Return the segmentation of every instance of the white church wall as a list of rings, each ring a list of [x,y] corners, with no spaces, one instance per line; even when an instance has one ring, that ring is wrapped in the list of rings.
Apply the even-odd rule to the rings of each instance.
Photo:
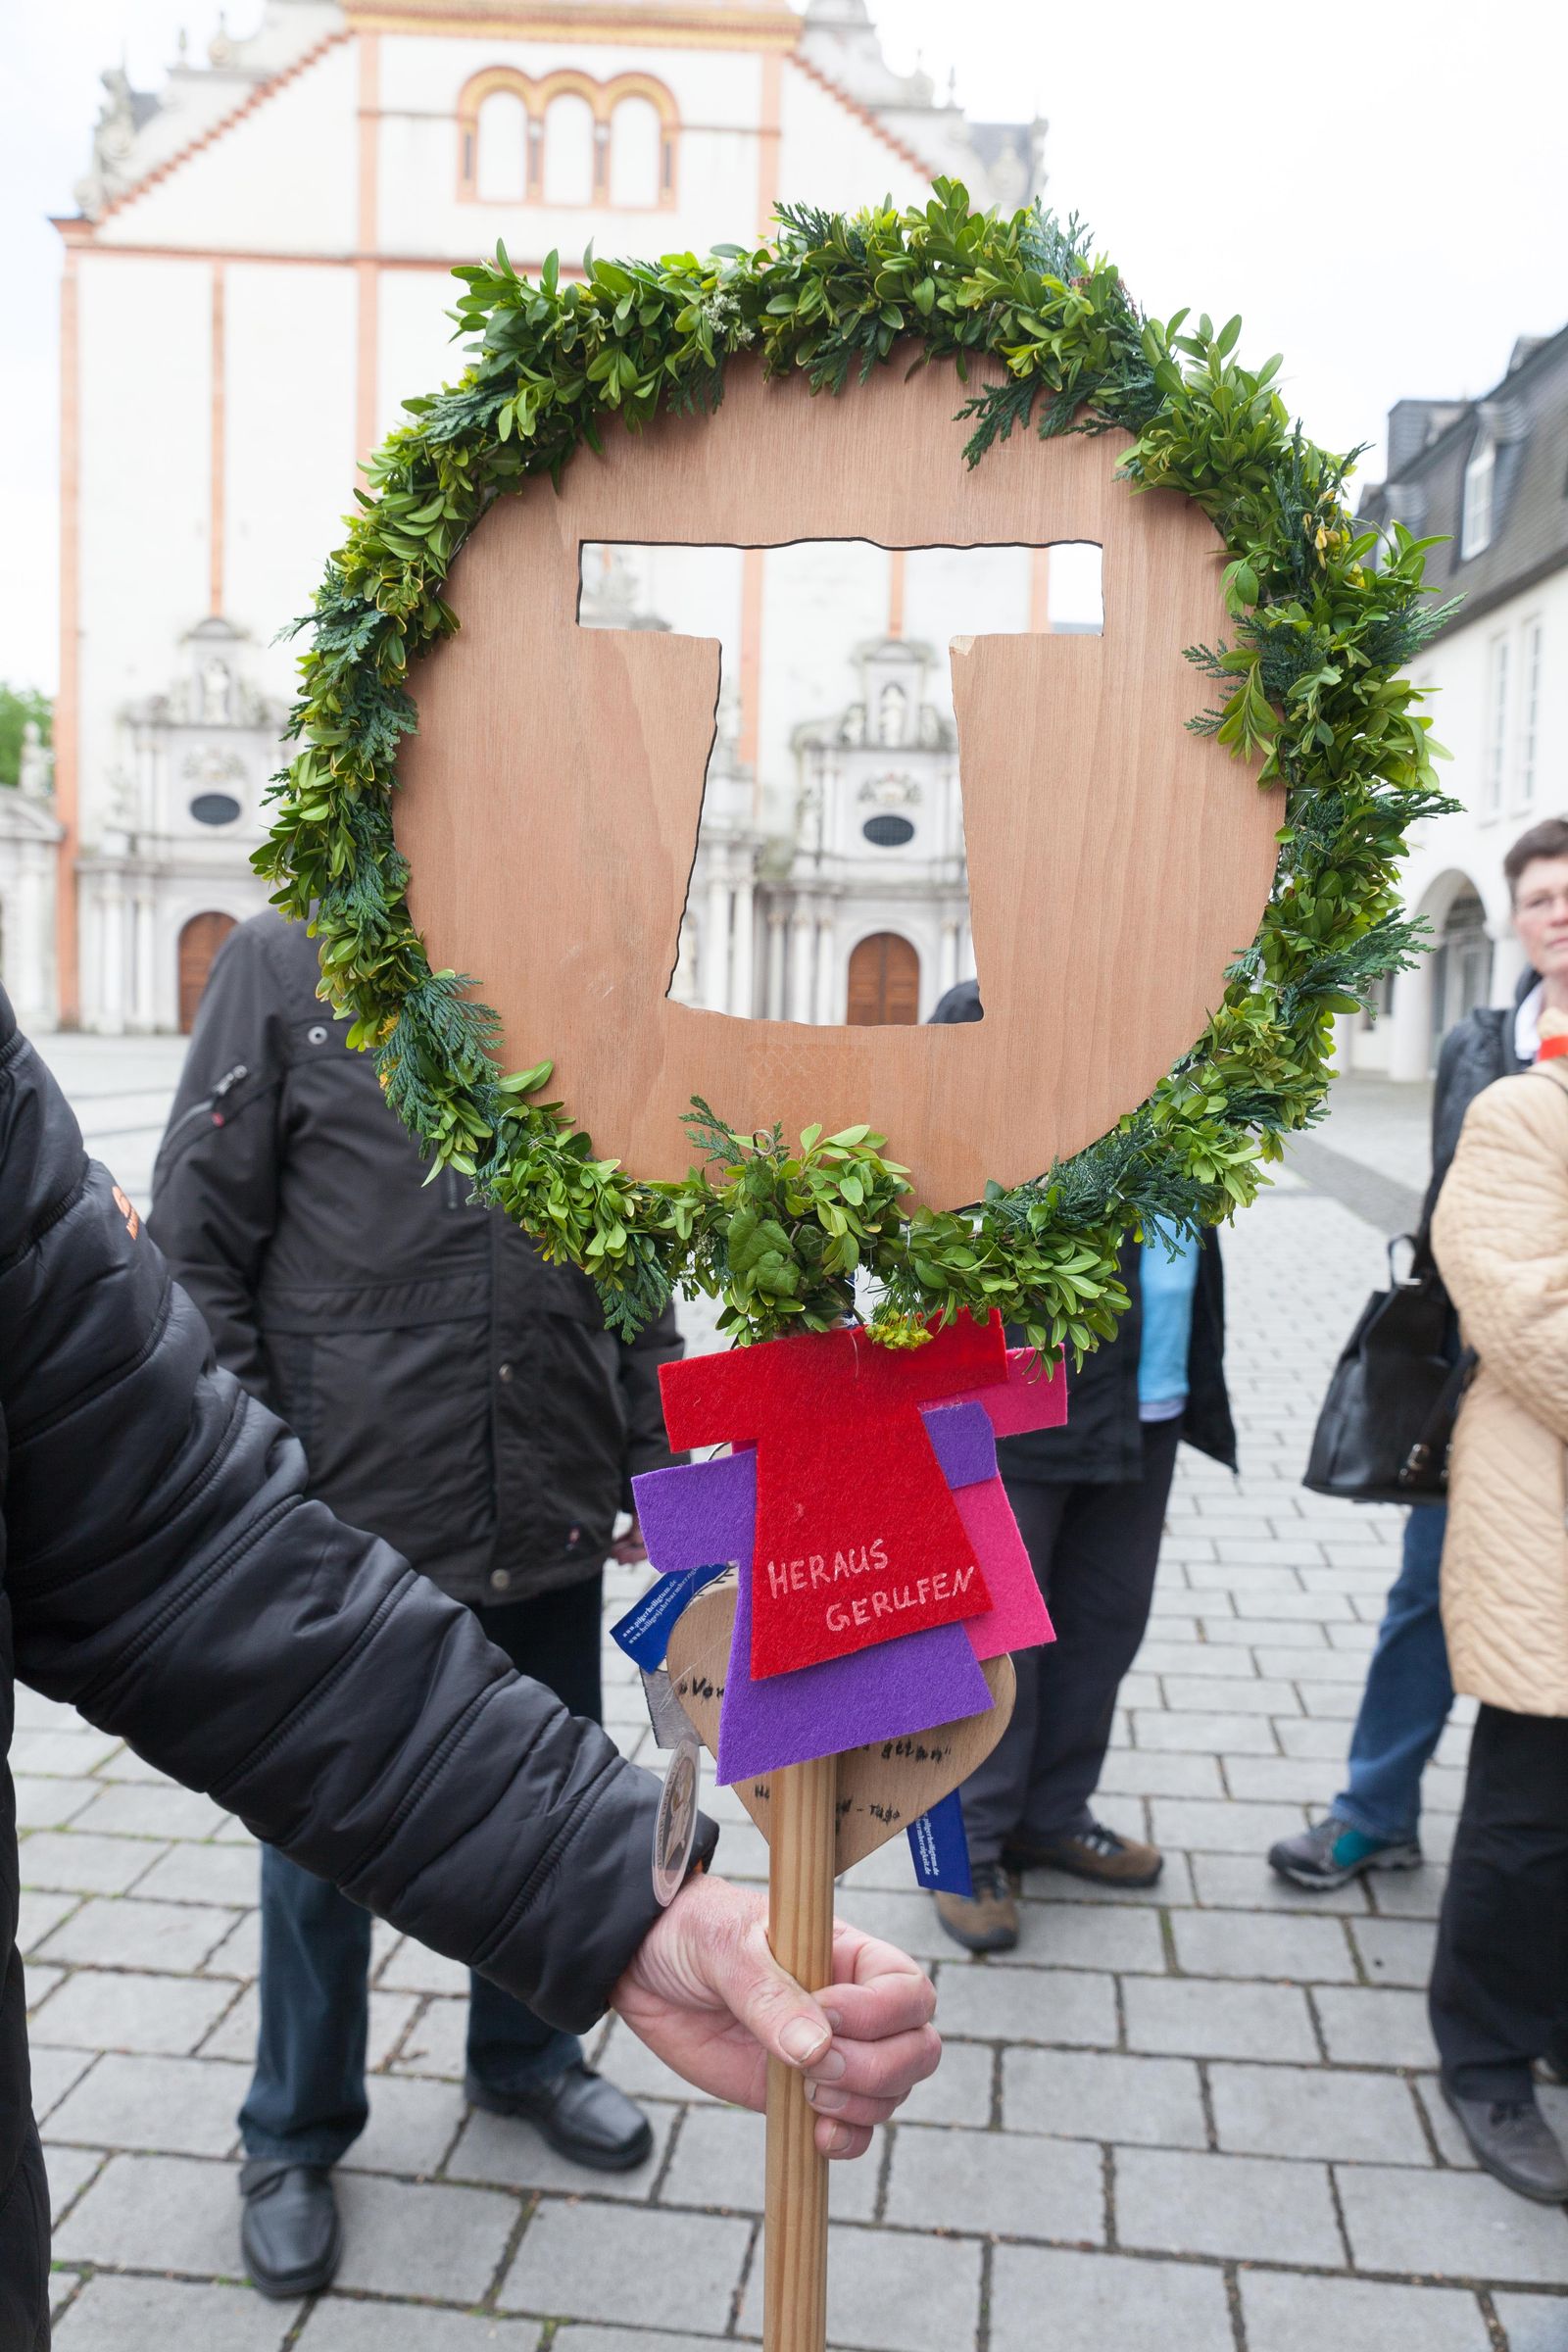
[[[827,208],[854,210],[891,193],[896,203],[917,202],[929,193],[930,173],[913,167],[869,122],[787,58],[782,80],[779,195],[786,201],[803,201]]]

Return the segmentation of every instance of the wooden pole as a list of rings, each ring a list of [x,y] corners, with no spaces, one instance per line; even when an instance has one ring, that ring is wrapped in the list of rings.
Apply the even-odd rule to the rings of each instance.
[[[764,2264],[764,2352],[825,2352],[826,2334],[827,2227],[827,2163],[814,2146],[815,2114],[799,2072],[770,2060],[767,2090]],[[808,1990],[817,1994],[831,1981],[837,1781],[837,1757],[828,1755],[772,1774],[768,1938],[777,1961]]]

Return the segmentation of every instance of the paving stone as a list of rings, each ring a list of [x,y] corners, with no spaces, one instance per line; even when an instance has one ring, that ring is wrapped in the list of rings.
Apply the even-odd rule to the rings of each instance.
[[[383,2074],[368,2083],[370,2117],[365,2131],[342,2161],[356,2170],[422,2178],[434,2176],[455,2140],[466,2109],[460,2090],[447,2083]],[[518,2132],[527,2128],[516,2124],[505,2127]]]
[[[158,1859],[159,1847],[148,1842],[94,1836],[70,1830],[35,1832],[23,1840],[20,1850],[21,1883],[25,1886],[54,1890],[110,1893],[125,1892]]]
[[[101,2275],[91,2278],[54,2330],[59,2352],[278,2352],[303,2306],[266,2302],[246,2286],[190,2284],[167,2279],[122,2278]],[[386,2352],[386,2320],[380,2315],[381,2352]],[[439,2352],[434,2336],[421,2345],[421,2352]],[[320,2352],[313,2335],[313,2352]]]
[[[886,2206],[886,2220],[912,2228],[1094,2244],[1104,2243],[1104,2190],[1101,2150],[1088,2142],[989,2132],[921,2130],[911,2126],[897,2131]]]
[[[1282,1721],[1277,1728],[1279,1742],[1287,1757],[1315,1758],[1338,1763],[1341,1768],[1341,1787],[1346,1776],[1348,1736],[1340,1723],[1309,1716],[1301,1719]]]
[[[956,1963],[944,1964],[938,1975],[937,2024],[945,2036],[1113,2048],[1117,2039],[1115,1989],[1113,1978],[1081,1971],[1012,1968]],[[946,2052],[938,2081],[957,2052],[956,2046]],[[983,2122],[984,2116],[966,2119]]]
[[[1337,1754],[1331,1757],[1309,1758],[1290,1755],[1279,1757],[1228,1757],[1222,1759],[1227,1794],[1243,1803],[1277,1802],[1309,1807],[1314,1817],[1329,1808],[1345,1781],[1344,1759]]]
[[[1560,2286],[1568,2277],[1568,2218],[1561,2208],[1537,2205],[1516,2195],[1484,2174],[1438,2170],[1422,2174],[1409,2169],[1345,2165],[1336,2177],[1353,2262],[1362,2270]]]
[[[58,1985],[64,1982],[65,1971],[36,1961],[30,1961],[25,1967],[26,2009],[29,2017],[35,2015]]]
[[[236,1979],[244,1981],[258,1977],[261,1965],[261,1915],[259,1909],[240,1914],[229,1931],[213,1949],[202,1965],[201,1973],[207,1976]]]
[[[828,2336],[830,2343],[857,2352],[863,2347],[898,2347],[898,2352],[969,2352],[980,2319],[981,2250],[976,2243],[834,2227],[829,2233]],[[750,2278],[741,2327],[760,2325],[761,2279],[760,2262]]]
[[[1291,1716],[1301,1712],[1293,1682],[1278,1680],[1242,1680],[1167,1674],[1161,1678],[1166,1706],[1173,1710],[1205,1713],[1233,1713]]]
[[[13,1781],[16,1808],[16,1825],[19,1831],[59,1828],[77,1819],[99,1794],[99,1785],[86,1779],[36,1778],[18,1775]]]
[[[467,1999],[432,1998],[404,2036],[396,2058],[394,2071],[461,2081],[465,2073],[467,2013]]]
[[[1114,2205],[1118,2244],[1130,2248],[1341,2266],[1344,2256],[1326,2166],[1245,2156],[1134,2148],[1118,2149],[1114,2164]]]
[[[691,2206],[760,2214],[764,2202],[764,2131],[762,2118],[740,2110],[711,2106],[692,2109],[682,2120],[672,2161],[660,2192],[660,2206]],[[864,2157],[832,2163],[829,2168],[829,2210],[835,2220],[870,2222],[874,2215],[887,2134],[879,2131]],[[668,2137],[674,2116],[666,2109],[661,2119],[661,2146]],[[656,2153],[641,2193],[645,2195],[659,2170],[660,2155]],[[565,2185],[558,2181],[539,2185]]]
[[[1216,2063],[1209,2068],[1208,2080],[1218,2141],[1222,2151],[1297,2158],[1430,2165],[1432,2156],[1407,2083],[1394,2076],[1346,2070]]]
[[[79,1827],[97,1833],[162,1839],[207,1839],[231,1820],[209,1796],[174,1785],[89,1783],[94,1799],[90,1816],[82,1819]]]
[[[1156,1799],[1151,1800],[1155,1843],[1197,1851],[1215,1851],[1250,1854],[1265,1852],[1276,1839],[1298,1834],[1307,1825],[1304,1810],[1299,1804],[1247,1804],[1231,1801]]]
[[[1313,1686],[1343,1687],[1354,1692],[1357,1702],[1365,1677],[1365,1658],[1333,1649],[1267,1647],[1260,1645],[1253,1650],[1261,1675],[1296,1685],[1302,1706],[1306,1706],[1305,1688]]]
[[[1413,2352],[1489,2352],[1491,2337],[1479,2306],[1472,2293],[1367,2281],[1245,2271],[1240,2279],[1249,2352],[1320,2352],[1329,2344],[1338,2352],[1396,2352],[1402,2346]]]
[[[1366,1974],[1373,1984],[1425,1989],[1430,1980],[1436,1937],[1435,1927],[1421,1922],[1371,1918],[1354,1922],[1350,1932]]]
[[[237,1909],[255,1906],[259,1898],[259,1865],[255,1848],[212,1843],[175,1843],[137,1884],[138,1896],[177,1903],[220,1903]]]
[[[92,1774],[115,1754],[121,1743],[113,1738],[84,1726],[78,1729],[19,1730],[14,1737],[10,1752],[11,1769],[15,1774],[82,1778]]]
[[[1234,2340],[1223,2276],[1218,2269],[1111,2256],[1003,2246],[994,2255],[990,2303],[990,2352],[1233,2352]]]
[[[895,1892],[858,1889],[841,1891],[836,1907],[839,1914],[868,1934],[895,1943],[920,1960],[942,1959],[954,1950],[953,1943],[939,1924],[930,1895],[918,1891]]]
[[[29,2052],[33,2115],[41,2126],[53,2110],[95,2061],[93,2055],[85,2051],[54,2048],[34,2043]]]
[[[404,1938],[375,1976],[377,1988],[453,1996],[466,1999],[469,1989],[469,1970],[445,1956],[433,1953],[410,1937]]]
[[[592,2063],[627,2094],[641,2101],[649,2098],[689,2102],[706,2101],[709,2095],[684,2082],[618,2020],[612,2025],[607,2040],[595,2051]]]
[[[173,1977],[78,1969],[62,1987],[32,2029],[33,2040],[48,2044],[150,2054],[189,2055],[202,2040],[233,1998],[233,1985]]]
[[[1313,1995],[1330,2059],[1335,2063],[1425,2068],[1433,2066],[1436,2055],[1431,2036],[1425,1992],[1324,1987]]]
[[[1337,1919],[1252,1913],[1244,1914],[1192,1911],[1172,1919],[1178,1964],[1188,1975],[1315,1982],[1355,1982],[1355,1969],[1343,1926]]]
[[[1205,2147],[1206,2136],[1198,2068],[1188,2059],[1133,2057],[1109,2053],[1009,2049],[1004,2054],[1002,2121],[1006,2134],[1037,2134],[1089,2140]]]
[[[1561,2296],[1505,2294],[1493,2296],[1494,2304],[1506,2335],[1508,2352],[1563,2352],[1568,2342],[1568,2319]]]
[[[379,2301],[364,2302],[330,2294],[318,2301],[298,2341],[303,2352],[536,2352],[538,2322],[488,2315],[444,2313],[423,2306],[416,2312]],[[598,2339],[612,2346],[612,2352],[644,2352],[644,2348],[657,2345],[661,2352],[683,2352],[668,2336],[657,2339],[642,2333]],[[567,2352],[592,2352],[587,2331],[569,2329],[553,2340]]]
[[[337,2177],[346,2249],[336,2283],[341,2287],[466,2304],[478,2301],[488,2290],[515,2228],[520,2209],[515,2199],[491,2190],[422,2182],[416,2185],[367,2173],[344,2170]]]
[[[1309,1890],[1280,1877],[1268,1866],[1263,1852],[1252,1856],[1202,1854],[1193,1856],[1193,1872],[1200,1904],[1219,1909],[1366,1915],[1369,1903],[1363,1881],[1353,1880],[1335,1889]]]
[[[495,2299],[500,2309],[628,2324],[654,2328],[725,2332],[755,2224],[738,2218],[548,2201],[535,2212]]]
[[[1266,1718],[1235,1712],[1226,1714],[1161,1713],[1142,1708],[1134,1715],[1134,1745],[1154,1752],[1187,1751],[1214,1754],[1222,1752],[1271,1754],[1279,1752],[1271,1726]]]
[[[1404,1872],[1378,1872],[1365,1879],[1370,1907],[1377,1915],[1393,1918],[1436,1921],[1440,1916],[1447,1879],[1447,1869],[1434,1865],[1430,1858],[1424,1867]]]
[[[655,2139],[650,2156],[635,2168],[621,2173],[592,2173],[555,2152],[536,2130],[522,2120],[470,2111],[441,2172],[443,2180],[531,2192],[538,2190],[608,2197],[618,2201],[647,2202],[660,2174],[678,2111],[671,2105],[654,2105],[647,2111]],[[387,2086],[440,2095],[450,2103],[456,2095],[448,2086],[400,2082],[396,2077],[382,2079]],[[461,2098],[448,2112],[454,2119],[464,2113]],[[380,2084],[371,2089],[373,2118]],[[449,2124],[447,2137],[451,2141],[454,2124]],[[358,2163],[358,2148],[349,2160]],[[408,2170],[406,2165],[382,2169]]]
[[[936,2073],[917,2084],[898,2112],[900,2120],[985,2128],[992,2120],[995,2075],[995,2052],[984,2043],[956,2040],[945,2052]]]
[[[1157,1754],[1135,1748],[1122,1748],[1107,1754],[1100,1786],[1122,1795],[1197,1797],[1221,1796],[1225,1793],[1218,1760],[1212,1756],[1183,1753]]]
[[[1308,1716],[1334,1720],[1345,1726],[1350,1725],[1359,1712],[1362,1686],[1332,1683],[1315,1684],[1309,1682],[1298,1685],[1298,1695]],[[1342,1735],[1348,1747],[1350,1733],[1347,1729]]]
[[[144,1968],[172,1973],[194,1971],[235,1925],[235,1913],[196,1904],[156,1902],[134,1897],[93,1897],[83,1902],[38,1948],[43,1960],[111,1968]]]
[[[1218,1617],[1203,1622],[1205,1641],[1200,1654],[1206,1660],[1236,1649],[1245,1653],[1261,1642],[1276,1648],[1321,1648],[1327,1646],[1327,1635],[1322,1625],[1315,1621],[1257,1616],[1240,1617]],[[1203,1672],[1219,1671],[1216,1663],[1203,1665]],[[1248,1672],[1257,1671],[1250,1661]]]
[[[73,1893],[55,1894],[25,1890],[20,1895],[18,1908],[17,1946],[24,1957],[75,1909],[82,1898]]]
[[[552,2338],[548,2352],[713,2352],[713,2347],[720,2339],[712,2336],[673,2335],[662,2331],[656,2334],[612,2328],[570,2326],[559,2330]],[[830,2352],[838,2352],[838,2348],[830,2346]]]
[[[1020,1906],[1020,1941],[1014,1951],[990,1955],[990,1965],[1005,1968],[1020,1966],[1109,1970],[1163,1974],[1167,1966],[1158,1913],[1151,1907],[1118,1908],[1102,1905],[1045,1905],[1027,1901]]]
[[[1319,2055],[1303,1991],[1291,1986],[1178,1980],[1128,1978],[1123,1987],[1128,2044],[1132,2051],[1312,2063]]]
[[[105,2054],[50,2117],[45,2136],[49,2142],[85,2142],[112,2149],[220,2157],[234,2147],[238,2132],[237,2114],[250,2080],[250,2069],[214,2060],[118,2055]]]
[[[61,2147],[45,2149],[45,2167],[50,2195],[52,2225],[57,2225],[106,2160],[106,2151],[101,2148]]]
[[[174,2157],[116,2154],[56,2232],[53,2251],[59,2260],[207,2276],[234,2276],[239,2269],[237,2167]]]

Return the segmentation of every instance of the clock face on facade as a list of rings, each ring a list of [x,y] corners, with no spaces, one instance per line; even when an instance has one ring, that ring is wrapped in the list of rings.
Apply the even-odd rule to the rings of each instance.
[[[949,1207],[1031,1176],[1108,1130],[1196,1041],[1222,993],[1227,966],[1254,938],[1274,874],[1278,806],[1212,743],[1185,729],[1202,695],[1182,649],[1224,634],[1220,541],[1200,510],[1174,493],[1132,494],[1114,476],[1122,436],[1016,437],[966,469],[951,371],[884,372],[831,400],[733,362],[723,404],[710,419],[668,419],[572,460],[558,494],[499,502],[454,567],[445,591],[463,625],[415,673],[419,727],[400,754],[396,831],[412,866],[411,904],[434,965],[466,972],[500,1015],[506,1067],[553,1057],[552,1095],[636,1177],[680,1178],[691,1158],[681,1117],[700,1094],[737,1128],[871,1122],[912,1169],[915,1198]],[[770,548],[854,537],[892,550],[1089,544],[1102,550],[1102,631],[955,636],[951,656],[970,922],[985,1019],[930,1029],[902,1016],[814,1027],[802,1018],[733,1018],[671,999],[719,699],[719,643],[667,628],[580,625],[584,547]],[[877,712],[865,715],[876,756],[856,835],[895,864],[927,816],[904,798]]]

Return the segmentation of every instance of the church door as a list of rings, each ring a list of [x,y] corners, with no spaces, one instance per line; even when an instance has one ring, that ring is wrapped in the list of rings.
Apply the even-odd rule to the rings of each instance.
[[[235,918],[221,911],[204,911],[187,920],[178,936],[178,957],[179,1030],[189,1035],[216,953],[235,925]]]
[[[851,1025],[908,1025],[918,1021],[919,959],[915,948],[901,935],[884,931],[861,940],[852,953],[849,965],[847,1021]]]

